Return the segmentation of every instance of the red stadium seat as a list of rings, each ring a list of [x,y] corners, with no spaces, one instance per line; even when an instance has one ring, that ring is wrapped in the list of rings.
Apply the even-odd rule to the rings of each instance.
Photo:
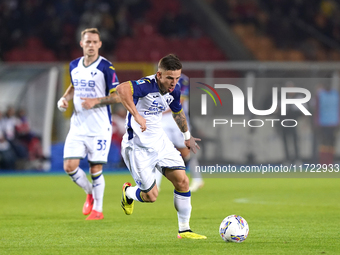
[[[77,47],[78,48],[73,48],[71,51],[71,55],[69,60],[77,59],[78,58],[82,56],[83,56],[83,52],[82,49]]]
[[[168,40],[167,41],[167,46],[169,49],[169,51],[175,51],[179,49],[179,50],[183,49],[183,41],[177,38],[172,38]]]
[[[25,50],[25,61],[30,62],[39,62],[40,60],[40,55],[41,51],[39,50],[35,50],[29,49],[31,50]]]
[[[41,42],[40,38],[36,37],[31,37],[27,38],[25,43],[26,47],[26,48],[31,49],[39,49],[44,47],[42,41]]]
[[[45,50],[40,51],[39,56],[39,60],[45,62],[52,62],[57,61],[57,57],[55,55],[53,51],[45,49]]]
[[[147,53],[147,52],[140,50],[139,51],[135,51],[132,58],[133,61],[141,62],[150,61],[149,56]]]
[[[149,56],[149,60],[153,62],[157,62],[164,56],[159,50],[155,49],[151,51]]]
[[[219,49],[216,48],[212,50],[211,53],[211,60],[218,61],[226,60],[226,57],[224,53]]]
[[[135,47],[136,46],[135,41],[136,40],[129,37],[125,37],[125,38],[120,39],[117,46],[117,50],[120,49],[131,49]]]
[[[116,50],[116,53],[117,61],[125,62],[134,60],[133,59],[133,52],[129,50],[122,49],[120,50]]]
[[[184,47],[191,49],[194,48],[198,48],[198,43],[196,39],[192,38],[186,38],[188,39],[183,39],[182,42]]]
[[[139,38],[142,37],[149,37],[153,36],[156,32],[156,28],[150,23],[136,23],[134,27],[134,31],[135,37]]]
[[[194,55],[191,51],[185,50],[178,52],[177,54],[181,61],[192,61],[196,58],[195,53]]]
[[[202,37],[197,40],[198,47],[203,48],[210,48],[215,47],[214,42],[208,37]]]
[[[211,56],[211,53],[208,51],[204,49],[201,49],[197,51],[196,59],[195,60],[203,61],[207,61],[210,60]]]
[[[4,57],[5,61],[12,62],[20,62],[25,61],[24,56],[24,51],[20,48],[15,48],[6,53]]]

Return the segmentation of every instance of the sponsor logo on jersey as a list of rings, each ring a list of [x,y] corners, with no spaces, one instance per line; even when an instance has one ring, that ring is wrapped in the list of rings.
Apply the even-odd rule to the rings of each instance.
[[[151,105],[152,106],[148,107],[148,110],[144,111],[144,115],[158,115],[158,114],[163,112],[164,110],[165,112],[165,107],[161,104],[159,103],[155,100],[154,100]]]

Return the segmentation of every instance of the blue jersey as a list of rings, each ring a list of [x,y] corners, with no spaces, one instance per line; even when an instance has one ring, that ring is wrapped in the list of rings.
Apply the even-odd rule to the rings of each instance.
[[[140,115],[146,119],[146,124],[147,128],[145,132],[141,132],[140,126],[134,119],[130,113],[127,114],[126,124],[127,132],[124,137],[124,141],[134,139],[136,144],[146,147],[152,147],[159,140],[161,136],[165,135],[161,125],[162,113],[169,107],[173,112],[177,113],[182,110],[182,106],[180,102],[180,98],[181,94],[179,85],[177,84],[174,90],[170,93],[163,95],[160,93],[155,74],[136,81],[130,81],[131,88],[133,93],[133,100]]]
[[[74,112],[71,118],[71,123],[70,132],[80,135],[94,136],[99,135],[104,131],[111,130],[111,115],[110,106],[105,106],[88,110],[84,109],[81,105],[82,102],[81,97],[93,98],[100,97],[105,97],[114,91],[119,82],[113,65],[103,57],[99,56],[97,60],[87,67],[83,65],[84,57],[73,60],[70,64],[70,73],[72,85],[74,88],[73,104],[74,102]]]

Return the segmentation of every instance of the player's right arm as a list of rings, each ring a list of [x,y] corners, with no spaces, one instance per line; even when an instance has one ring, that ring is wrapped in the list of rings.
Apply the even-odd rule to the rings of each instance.
[[[132,83],[130,82],[126,82],[119,84],[116,89],[117,92],[119,96],[121,102],[134,118],[135,120],[141,127],[143,133],[146,129],[146,121],[139,113],[134,103],[133,98],[133,90]]]
[[[63,112],[68,108],[68,100],[69,102],[72,98],[73,100],[74,92],[74,88],[72,84],[71,83],[63,95],[59,100],[57,103],[58,109]]]

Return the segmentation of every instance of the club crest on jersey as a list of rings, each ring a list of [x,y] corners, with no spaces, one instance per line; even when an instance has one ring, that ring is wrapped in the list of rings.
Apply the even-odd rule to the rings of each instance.
[[[170,105],[174,99],[174,98],[171,94],[170,96],[166,98],[166,101],[168,105]]]
[[[91,71],[92,78],[93,77],[98,73],[95,71]]]

